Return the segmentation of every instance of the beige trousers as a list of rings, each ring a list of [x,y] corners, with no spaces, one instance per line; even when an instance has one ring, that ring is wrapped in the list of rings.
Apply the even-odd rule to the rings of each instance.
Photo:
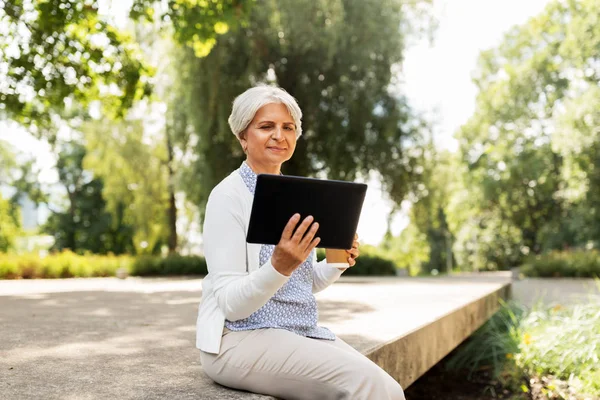
[[[224,386],[277,397],[284,399],[305,399],[309,400],[330,399],[344,399],[405,400],[402,388],[390,375],[362,354],[338,338],[334,341],[307,338],[282,329],[264,329],[236,332],[225,329],[221,345],[221,350],[218,355],[202,352],[200,356],[203,368],[207,375],[216,382]]]

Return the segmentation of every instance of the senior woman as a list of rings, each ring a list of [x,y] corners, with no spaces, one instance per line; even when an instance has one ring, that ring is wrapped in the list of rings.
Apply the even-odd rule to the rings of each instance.
[[[204,248],[209,273],[203,281],[203,299],[200,305],[197,323],[197,342],[204,371],[212,379],[223,386],[289,399],[404,399],[403,390],[397,382],[378,366],[332,333],[329,329],[317,325],[318,317],[317,305],[314,295],[336,281],[347,267],[353,266],[359,254],[357,240],[347,254],[348,264],[328,265],[327,260],[316,262],[316,254],[318,222],[310,216],[301,221],[298,214],[291,217],[277,245],[258,245],[246,243],[246,238],[257,175],[262,173],[281,174],[281,165],[292,157],[301,129],[301,111],[294,98],[280,88],[269,86],[259,86],[249,89],[235,99],[229,121],[232,132],[238,139],[247,157],[239,169],[235,170],[212,190],[206,208],[204,228]]]

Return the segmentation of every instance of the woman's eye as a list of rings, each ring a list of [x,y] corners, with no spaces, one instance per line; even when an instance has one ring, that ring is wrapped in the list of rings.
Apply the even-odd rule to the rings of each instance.
[[[261,129],[270,129],[270,126],[263,126],[261,127],[259,128]]]

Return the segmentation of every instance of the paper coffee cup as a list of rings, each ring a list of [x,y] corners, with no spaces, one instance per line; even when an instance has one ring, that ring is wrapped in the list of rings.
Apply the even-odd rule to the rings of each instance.
[[[350,256],[345,250],[333,249],[326,249],[326,259],[328,264],[344,264],[342,265],[336,265],[336,267],[349,267],[348,259]]]

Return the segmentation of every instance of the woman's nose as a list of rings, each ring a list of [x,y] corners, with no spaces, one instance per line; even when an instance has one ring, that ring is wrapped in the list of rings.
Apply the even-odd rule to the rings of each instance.
[[[282,128],[280,127],[275,127],[275,128],[271,137],[273,137],[271,138],[277,141],[280,140],[283,136],[282,132]]]

